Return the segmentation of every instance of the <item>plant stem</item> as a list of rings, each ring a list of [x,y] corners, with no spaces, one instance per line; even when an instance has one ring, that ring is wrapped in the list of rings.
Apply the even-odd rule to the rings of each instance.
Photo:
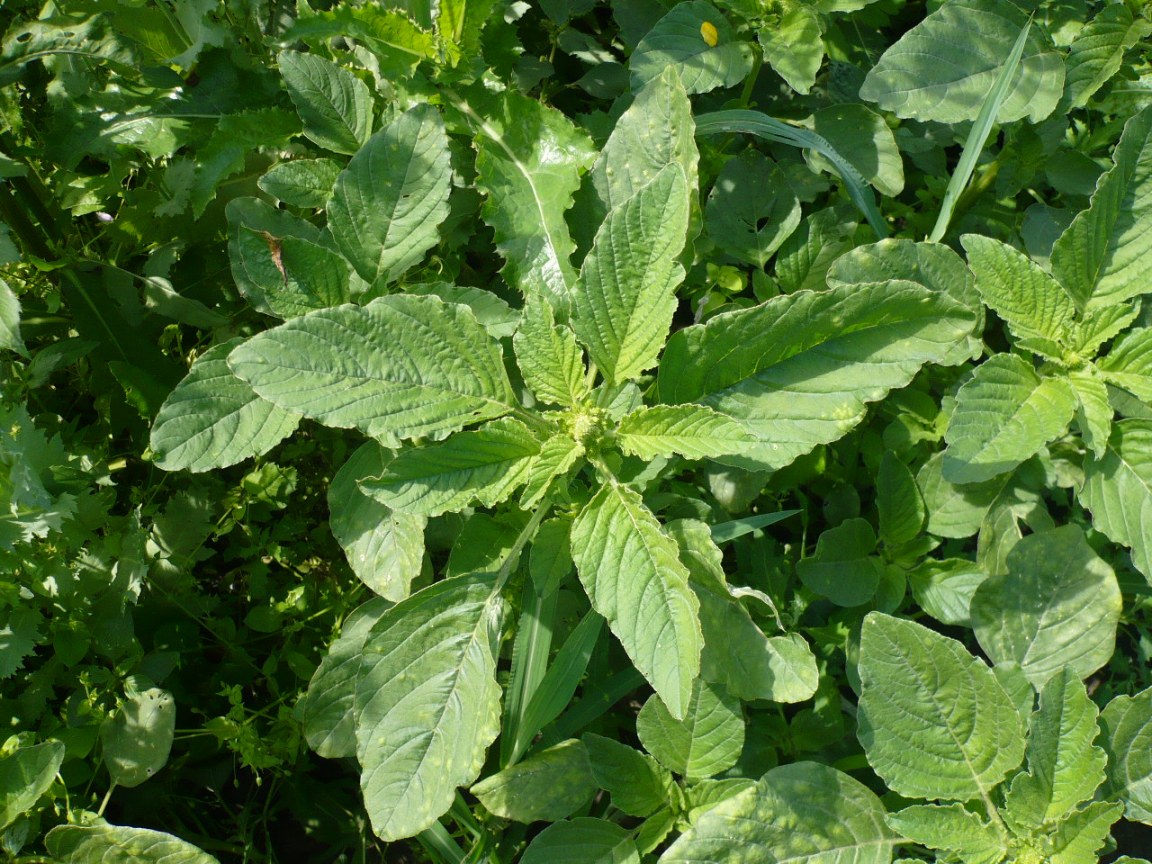
[[[516,564],[523,549],[532,538],[541,523],[551,508],[550,498],[546,497],[538,506],[532,516],[516,538],[512,547],[505,557],[499,569],[493,593],[498,594],[503,588]]]

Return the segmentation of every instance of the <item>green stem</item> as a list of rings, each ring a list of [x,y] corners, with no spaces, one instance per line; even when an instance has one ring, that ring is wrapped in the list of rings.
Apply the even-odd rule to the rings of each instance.
[[[539,505],[516,539],[512,547],[505,557],[497,573],[496,585],[493,590],[493,594],[497,594],[502,591],[516,564],[523,549],[532,538],[541,523],[552,507],[550,498],[546,497]]]
[[[759,50],[754,50],[753,65],[751,70],[744,83],[739,100],[739,108],[750,108],[750,103],[752,92],[756,83],[763,64],[763,52]]]

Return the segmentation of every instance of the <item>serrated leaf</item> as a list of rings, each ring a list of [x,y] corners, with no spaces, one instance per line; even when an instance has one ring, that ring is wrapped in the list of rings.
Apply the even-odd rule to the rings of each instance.
[[[1101,744],[1108,755],[1106,795],[1111,798],[1118,798],[1125,806],[1125,817],[1130,820],[1152,825],[1152,687],[1132,696],[1121,695],[1110,701],[1100,716]]]
[[[304,125],[304,134],[321,147],[337,153],[353,155],[367,140],[371,130],[373,110],[372,96],[366,84],[349,71],[318,55],[286,50],[279,53],[277,63],[291,98]]]
[[[708,233],[720,249],[762,269],[769,259],[800,223],[801,210],[799,201],[776,164],[756,150],[748,150],[728,160],[716,180],[708,199],[705,216]],[[756,195],[747,194],[750,189],[758,190]]]
[[[753,68],[753,48],[747,43],[736,39],[735,31],[723,16],[709,3],[702,0],[687,0],[676,5],[653,26],[636,47],[630,58],[631,86],[635,93],[662,73],[666,67],[673,66],[679,74],[688,94],[705,93],[719,87],[731,87],[743,80]],[[710,24],[714,31],[714,41],[705,39],[703,27]]]
[[[1114,410],[1109,400],[1104,377],[1100,375],[1090,366],[1083,370],[1072,370],[1068,377],[1077,399],[1076,419],[1077,425],[1086,446],[1097,460],[1102,458],[1110,435]]]
[[[864,179],[884,196],[894,197],[904,190],[904,175],[902,159],[895,137],[883,117],[861,104],[839,104],[818,109],[805,124],[822,137],[855,168]],[[805,150],[805,157],[813,170],[824,170],[835,173],[837,168],[817,151]]]
[[[611,794],[613,806],[632,816],[648,817],[672,798],[673,776],[651,756],[613,739],[587,732],[582,738],[587,750],[592,772],[598,785]]]
[[[525,307],[513,341],[517,362],[526,384],[541,401],[572,407],[581,404],[588,396],[582,352],[571,329],[564,326],[556,326],[551,306],[539,294],[531,293],[525,299]]]
[[[1108,383],[1126,390],[1146,403],[1152,403],[1152,328],[1139,328],[1127,332],[1114,343],[1107,356],[1096,361],[1094,365],[1100,374]]]
[[[720,685],[697,680],[681,719],[674,718],[658,695],[651,696],[637,715],[637,734],[644,747],[665,767],[691,781],[711,777],[728,769],[737,762],[744,744],[745,728],[739,700],[727,693]]]
[[[72,825],[58,825],[46,835],[44,842],[50,854],[61,864],[87,864],[98,861],[102,864],[196,864],[219,864],[218,860],[189,843],[170,834],[143,828],[114,826],[105,824],[88,826]]]
[[[596,611],[605,618],[638,670],[647,678],[674,716],[682,718],[688,709],[694,680],[698,677],[702,642],[699,620],[699,603],[688,583],[688,572],[678,558],[676,543],[663,533],[658,522],[635,491],[612,481],[604,486],[581,511],[573,525],[571,537],[572,554],[581,581]]]
[[[363,480],[380,476],[391,457],[376,442],[368,442],[355,451],[333,477],[327,495],[332,533],[344,552],[350,566],[359,579],[375,593],[396,603],[408,596],[411,583],[420,574],[424,555],[424,531],[427,521],[425,516],[395,511],[362,492],[358,484]]]
[[[677,302],[674,291],[684,277],[684,269],[676,260],[683,248],[687,230],[690,192],[679,166],[667,165],[649,184],[608,213],[583,264],[575,290],[572,326],[577,337],[583,342],[609,385],[619,384],[654,366],[669,332]]]
[[[1123,815],[1123,806],[1115,802],[1096,801],[1072,813],[1055,827],[1049,845],[1051,851],[1048,860],[1049,864],[1096,864],[1099,860],[1098,854],[1108,839],[1111,827]]]
[[[998,864],[1008,851],[1008,838],[1003,831],[959,803],[945,806],[927,805],[914,805],[887,816],[887,824],[907,840],[934,849],[953,853],[967,864]]]
[[[608,820],[585,817],[554,823],[546,828],[531,841],[519,864],[640,864],[640,857],[631,832]]]
[[[1152,196],[1148,192],[1152,177],[1152,107],[1129,119],[1112,154],[1113,166],[1099,179],[1088,209],[1080,212],[1052,247],[1051,271],[1083,309],[1092,310],[1113,305],[1147,291],[1145,262],[1152,247]]]
[[[797,562],[796,571],[804,585],[812,591],[829,599],[837,605],[849,607],[862,605],[874,596],[884,571],[884,563],[874,555],[877,538],[870,524],[862,518],[852,518],[822,532],[813,555]]]
[[[495,679],[501,601],[492,595],[492,576],[461,576],[432,585],[386,611],[366,638],[355,703],[357,748],[365,805],[377,835],[388,841],[413,836],[432,824],[451,807],[458,786],[473,783],[481,769],[487,747],[498,736],[501,690]]]
[[[31,811],[36,802],[53,782],[65,756],[65,744],[56,740],[21,748],[0,758],[0,828],[5,828],[27,812]]]
[[[874,770],[892,790],[905,797],[966,801],[987,796],[1021,762],[1025,747],[1023,723],[1015,707],[989,667],[969,654],[961,644],[913,622],[873,612],[864,619],[859,659],[860,688],[858,737]]]
[[[1015,776],[1005,799],[1005,809],[1011,820],[1037,829],[1046,823],[1059,822],[1078,805],[1092,798],[1105,778],[1106,753],[1093,743],[1099,732],[1097,722],[1099,711],[1090,699],[1084,686],[1072,669],[1067,667],[1051,677],[1041,690],[1039,707],[1030,719],[1027,755],[1028,772]]]
[[[976,277],[976,285],[985,303],[1005,321],[1017,338],[1043,340],[1054,345],[1047,355],[1059,357],[1057,345],[1068,341],[1076,310],[1075,304],[1059,283],[1025,255],[1000,241],[980,235],[964,234],[961,239]]]
[[[804,4],[791,4],[785,8],[778,21],[773,26],[761,28],[757,34],[764,58],[792,89],[802,94],[807,94],[814,83],[825,54],[821,19],[816,9]]]
[[[863,419],[867,403],[883,398],[892,389],[906,385],[925,362],[960,362],[953,347],[968,336],[976,320],[973,312],[957,301],[911,282],[895,280],[780,296],[754,308],[718,314],[706,323],[679,330],[670,340],[660,364],[657,386],[659,401],[676,404],[696,401],[742,422],[756,441],[743,449],[737,461],[753,463],[747,467],[783,467],[818,444],[834,441]]]
[[[476,500],[486,507],[492,507],[509,497],[516,488],[525,482],[534,459],[541,452],[541,443],[524,423],[512,418],[501,418],[477,429],[458,433],[445,441],[405,450],[388,462],[380,476],[363,480],[359,485],[361,490],[392,509],[429,517],[461,509]]]
[[[553,482],[569,472],[585,454],[585,447],[565,433],[558,433],[542,443],[538,454],[529,466],[524,488],[519,501],[521,509],[530,509],[538,505],[553,486]]]
[[[911,471],[891,451],[887,451],[882,459],[876,481],[876,503],[879,520],[880,539],[888,546],[893,547],[909,542],[919,536],[927,515],[924,503]]]
[[[175,701],[169,692],[154,687],[128,696],[113,715],[102,724],[100,729],[103,757],[113,783],[128,788],[137,786],[149,779],[167,763],[174,735],[176,715]]]
[[[660,864],[737,864],[753,855],[758,864],[786,864],[803,860],[827,864],[889,864],[897,838],[884,823],[885,809],[877,796],[861,783],[827,765],[810,762],[798,762],[770,770],[753,787],[730,798],[704,813],[659,859]]]
[[[947,446],[942,465],[943,477],[951,483],[980,483],[1010,471],[1066,431],[1077,407],[1076,396],[1066,377],[1041,377],[1028,362],[1014,354],[996,354],[979,366],[957,394],[956,407],[945,435]]]
[[[586,805],[596,792],[597,786],[585,747],[581,741],[572,739],[542,750],[472,786],[470,792],[475,795],[488,811],[501,818],[524,823],[539,821],[554,822],[569,816]]]
[[[1093,95],[1119,71],[1126,51],[1152,32],[1152,24],[1145,18],[1135,16],[1124,4],[1114,4],[1096,10],[1086,21],[1069,48],[1066,64],[1067,70],[1064,101],[1070,108],[1083,108]]]
[[[442,118],[436,108],[424,103],[412,108],[375,133],[355,155],[336,180],[327,208],[329,241],[344,255],[363,279],[371,285],[384,285],[397,279],[439,241],[438,225],[448,216],[451,173],[448,143]]]
[[[385,8],[375,5],[351,6],[340,5],[331,10],[293,17],[293,23],[277,36],[284,45],[303,41],[315,47],[327,49],[332,39],[355,39],[371,51],[373,65],[377,67],[382,78],[394,80],[405,80],[410,77],[420,60],[437,56],[437,45],[434,33],[421,29],[403,9]]]
[[[400,439],[455,431],[470,423],[507,414],[514,401],[500,351],[468,309],[430,296],[394,296],[380,298],[363,307],[349,305],[314,312],[259,334],[234,349],[227,360],[230,368],[262,397],[283,408],[339,428],[355,427],[389,445]]]
[[[740,423],[703,406],[691,405],[642,407],[623,417],[616,431],[618,442],[625,453],[647,460],[662,456],[680,455],[692,459],[712,458],[736,452],[751,439]]]
[[[1131,549],[1133,565],[1152,583],[1152,420],[1123,420],[1113,424],[1111,436],[1102,459],[1090,458],[1084,464],[1084,482],[1078,493],[1079,502],[1091,512],[1093,526],[1114,541]]]
[[[1023,27],[1028,23],[1028,13],[1012,0],[948,0],[889,47],[866,77],[860,91],[861,98],[876,103],[900,117],[944,123],[958,123],[974,120]],[[996,119],[1001,124],[1027,117],[1034,123],[1046,118],[1056,106],[1064,88],[1064,70],[1061,56],[1052,47],[1042,28],[1032,28],[1017,72]]]
[[[592,164],[595,154],[588,136],[558,111],[512,91],[495,98],[474,90],[466,102],[455,103],[475,129],[477,185],[487,196],[480,215],[494,230],[497,248],[505,260],[504,278],[524,295],[543,291],[550,303],[566,317],[577,275],[569,260],[575,249],[564,215],[580,185],[580,174]]]
[[[295,431],[301,416],[279,407],[259,397],[248,384],[231,372],[226,361],[231,351],[244,341],[238,338],[212,347],[194,362],[187,375],[169,394],[153,423],[149,446],[157,456],[156,464],[168,471],[187,470],[202,472],[235,464],[248,458],[262,455]]]
[[[340,163],[329,159],[296,159],[279,163],[271,167],[258,181],[259,188],[276,199],[293,206],[305,208],[320,208],[330,199],[332,190],[341,169]]]

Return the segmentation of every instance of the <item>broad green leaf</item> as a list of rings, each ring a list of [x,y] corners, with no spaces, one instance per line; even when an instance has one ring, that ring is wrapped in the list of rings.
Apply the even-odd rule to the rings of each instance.
[[[796,3],[786,6],[777,23],[760,29],[757,34],[765,61],[798,93],[807,94],[814,83],[825,54],[821,21],[817,10],[809,5]]]
[[[20,331],[20,303],[15,294],[7,283],[0,279],[0,349],[12,350],[20,354],[26,354]]]
[[[462,286],[444,282],[432,282],[405,285],[405,293],[424,295],[433,295],[448,303],[454,303],[466,306],[473,312],[479,322],[494,339],[501,339],[512,336],[521,322],[521,313],[514,309],[504,300],[491,291],[471,286]]]
[[[426,104],[415,106],[375,133],[351,160],[336,180],[327,208],[329,241],[349,260],[359,275],[371,285],[387,285],[424,258],[425,253],[439,241],[438,227],[449,214],[448,198],[451,178],[448,141],[438,109]]]
[[[37,800],[52,784],[65,756],[65,745],[59,741],[49,741],[40,744],[19,748],[7,755],[0,758],[0,828],[5,828],[22,815],[32,810]]]
[[[951,852],[966,864],[998,864],[1007,852],[1009,839],[1005,831],[958,804],[943,805],[914,805],[887,816],[888,825],[906,839],[935,850]]]
[[[1114,410],[1109,400],[1104,377],[1099,374],[1094,367],[1089,366],[1082,370],[1071,370],[1068,379],[1077,398],[1076,423],[1086,447],[1091,451],[1096,459],[1103,458],[1110,434]]]
[[[1050,678],[1041,691],[1039,707],[1031,716],[1027,752],[1028,771],[1015,776],[1005,799],[1006,812],[1013,821],[1035,828],[1062,820],[1078,805],[1091,799],[1104,781],[1107,758],[1104,750],[1092,743],[1099,733],[1097,722],[1099,711],[1089,697],[1084,685],[1073,669],[1066,667]]]
[[[872,791],[851,777],[827,765],[811,762],[798,762],[769,770],[755,786],[730,798],[703,814],[659,859],[660,864],[732,864],[754,860],[759,864],[786,864],[807,861],[823,864],[889,864],[897,837],[886,827],[884,806]]]
[[[893,197],[900,194],[904,187],[904,172],[900,152],[893,134],[883,117],[860,104],[841,104],[818,109],[805,124],[822,137],[854,167],[865,180],[884,196]],[[805,155],[810,167],[834,172],[836,168],[816,151],[806,150]]]
[[[1011,700],[990,669],[958,643],[916,623],[873,612],[864,619],[860,648],[859,738],[871,766],[892,790],[905,797],[966,801],[979,798],[988,800],[991,792],[1023,760],[1025,745],[1023,722]]]
[[[703,780],[683,789],[689,823],[694,824],[704,813],[728,799],[755,786],[755,781],[746,777]]]
[[[846,217],[843,209],[830,206],[801,221],[798,229],[789,236],[781,246],[774,263],[775,273],[781,293],[790,294],[806,290],[821,291],[828,287],[827,276],[831,266],[853,248],[856,220]]]
[[[874,555],[877,538],[870,524],[862,518],[852,518],[822,532],[813,555],[797,562],[796,573],[807,588],[841,606],[852,607],[864,604],[874,596],[884,571],[884,563]]]
[[[322,207],[329,200],[341,167],[336,161],[328,159],[297,159],[278,163],[272,167],[257,181],[261,190],[283,202],[296,207],[309,208]]]
[[[211,348],[194,362],[187,375],[168,396],[153,423],[149,446],[157,456],[156,464],[168,471],[187,470],[201,472],[230,466],[250,457],[262,455],[296,430],[300,417],[257,396],[250,386],[231,372],[226,361],[231,351],[244,340],[237,338]]]
[[[580,513],[572,527],[571,546],[580,579],[596,611],[604,617],[637,668],[648,679],[674,717],[683,718],[691,700],[694,680],[698,677],[702,642],[699,620],[699,603],[688,583],[688,571],[678,559],[676,543],[667,536],[635,490],[612,482],[605,484]]]
[[[1107,356],[1096,361],[1094,365],[1106,382],[1126,390],[1144,402],[1152,404],[1152,328],[1140,328],[1129,331],[1119,338],[1112,346]]]
[[[597,791],[597,784],[589,764],[589,756],[582,741],[572,739],[542,750],[472,786],[470,790],[489,812],[501,818],[524,823],[539,821],[553,822],[566,818],[586,805]]]
[[[742,81],[752,69],[754,49],[747,43],[736,39],[735,31],[723,16],[709,3],[702,0],[687,0],[674,6],[637,45],[630,58],[631,88],[636,93],[663,72],[666,67],[673,66],[679,74],[688,94],[705,93],[719,87],[731,87]]]
[[[538,595],[545,597],[557,590],[560,584],[572,571],[574,564],[572,559],[570,541],[571,519],[556,517],[544,520],[532,540],[528,565],[529,573]]]
[[[371,63],[385,80],[406,81],[422,59],[436,57],[438,52],[434,33],[422,29],[403,11],[374,4],[356,6],[340,5],[329,11],[320,11],[307,15],[293,16],[293,23],[279,34],[277,39],[284,44],[292,44],[300,40],[317,48],[328,49],[332,39],[353,39],[367,47],[371,53]]]
[[[355,154],[369,137],[373,116],[373,102],[368,86],[351,72],[318,55],[286,50],[279,53],[277,62],[291,98],[303,122],[305,135],[321,147],[337,153]]]
[[[520,860],[520,864],[640,864],[640,856],[632,837],[632,832],[608,820],[585,817],[553,823],[534,838]]]
[[[258,311],[284,320],[299,316],[313,310],[327,308],[349,302],[350,294],[351,266],[342,256],[328,248],[299,237],[290,236],[278,237],[267,231],[259,231],[241,226],[236,240],[240,255],[246,263],[266,256],[273,269],[264,266],[250,270],[243,289],[246,298]]]
[[[1123,420],[1113,424],[1112,434],[1102,459],[1090,458],[1084,464],[1084,482],[1078,493],[1080,503],[1091,512],[1093,526],[1114,541],[1131,549],[1133,565],[1152,583],[1152,420]]]
[[[584,261],[574,295],[573,328],[610,386],[636,377],[655,364],[669,331],[677,304],[675,290],[684,276],[684,269],[676,260],[683,248],[688,224],[689,190],[679,166],[671,165],[664,168],[648,185],[610,211],[597,233],[593,246]]]
[[[876,481],[876,505],[878,513],[880,538],[887,546],[894,547],[909,542],[919,536],[927,515],[924,503],[911,471],[891,451],[887,451],[882,459]]]
[[[1120,70],[1126,52],[1152,32],[1152,24],[1145,18],[1135,16],[1124,4],[1112,4],[1094,11],[1070,45],[1066,61],[1067,75],[1063,102],[1070,108],[1081,108],[1088,104],[1090,98]]]
[[[737,762],[744,744],[745,728],[739,700],[727,693],[721,686],[698,679],[682,719],[674,718],[657,694],[650,697],[638,714],[636,722],[638,736],[645,749],[667,768],[689,780],[696,780],[714,776],[728,769]]]
[[[513,340],[517,361],[525,383],[541,401],[571,407],[581,404],[588,396],[582,353],[571,330],[565,326],[556,326],[551,306],[538,293],[526,295],[524,312]]]
[[[400,439],[451,432],[471,423],[507,414],[514,401],[499,349],[466,307],[445,303],[432,296],[396,296],[380,298],[363,307],[345,306],[314,312],[259,334],[234,349],[227,360],[230,368],[262,397],[283,408],[339,428],[357,428],[389,445]]]
[[[613,806],[630,815],[638,817],[649,816],[673,798],[673,779],[671,773],[650,756],[616,740],[587,732],[582,739],[587,749],[592,772],[599,787],[610,793]]]
[[[1099,860],[1099,853],[1107,841],[1113,824],[1123,815],[1124,809],[1122,804],[1115,802],[1096,801],[1072,813],[1058,824],[1052,832],[1048,847],[1048,864],[1096,864]]]
[[[740,423],[703,406],[691,405],[642,407],[624,417],[616,430],[617,440],[625,453],[648,461],[660,456],[681,455],[691,459],[701,459],[725,455],[736,451],[751,438]]]
[[[1028,13],[1014,0],[948,0],[887,49],[865,79],[859,95],[904,118],[945,123],[959,123],[975,119],[987,92],[991,89],[1020,32],[1028,20]],[[1052,47],[1042,28],[1033,26],[1018,70],[996,120],[1004,124],[1027,116],[1033,123],[1045,119],[1056,107],[1064,87],[1064,70],[1061,56]]]
[[[361,490],[392,509],[424,516],[438,516],[445,512],[460,510],[474,501],[491,508],[509,497],[516,488],[525,482],[534,459],[540,452],[542,445],[525,424],[512,418],[501,418],[474,430],[461,432],[444,441],[404,450],[387,464],[381,476],[363,480],[359,485]]]
[[[343,623],[339,637],[332,642],[312,677],[302,700],[296,710],[308,745],[321,756],[327,758],[355,757],[356,753],[356,715],[354,710],[364,644],[372,628],[392,604],[382,597],[375,597],[353,610]]]
[[[961,238],[968,255],[970,265],[976,276],[976,286],[985,303],[1003,319],[1018,339],[1037,340],[1046,356],[1059,358],[1059,344],[1068,342],[1076,310],[1073,300],[1054,279],[1022,253],[998,240],[974,234],[966,234]]]
[[[14,21],[6,26],[0,58],[0,86],[5,86],[17,80],[26,64],[38,60],[51,60],[54,55],[72,57],[98,63],[105,61],[127,71],[137,66],[138,61],[130,42],[118,36],[110,17],[102,14],[86,15],[82,12],[67,15],[52,14],[52,10],[45,10],[45,17]]]
[[[332,533],[341,546],[354,573],[373,592],[396,603],[408,596],[411,583],[420,574],[424,556],[424,531],[427,519],[421,515],[395,511],[362,492],[358,483],[369,478],[380,476],[391,457],[376,442],[368,442],[355,451],[333,477],[327,495]]]
[[[708,199],[705,216],[708,233],[721,250],[762,269],[769,259],[800,223],[801,213],[800,203],[781,170],[758,150],[748,150],[727,161],[716,180]],[[753,188],[757,194],[748,194]]]
[[[961,387],[956,398],[956,407],[945,436],[948,446],[943,459],[943,478],[955,484],[979,483],[1008,472],[1040,450],[1045,445],[1065,432],[1077,406],[1076,396],[1066,377],[1042,378],[1029,362],[1013,354],[997,354],[978,366],[970,380]]]
[[[1051,256],[1052,272],[1082,308],[1090,310],[1113,305],[1147,291],[1145,262],[1152,246],[1152,195],[1148,191],[1152,176],[1152,107],[1130,118],[1112,154],[1113,167],[1100,178],[1088,209],[1080,212],[1054,245]]]
[[[1132,696],[1121,695],[1110,701],[1100,716],[1101,743],[1108,755],[1106,797],[1119,799],[1125,806],[1126,819],[1152,825],[1152,687]]]
[[[577,275],[569,260],[575,248],[564,217],[580,184],[580,174],[592,164],[595,154],[588,136],[557,110],[512,91],[496,98],[473,90],[467,102],[453,103],[465,115],[475,130],[477,185],[486,195],[481,217],[494,229],[496,246],[505,260],[504,279],[525,296],[542,291],[554,308],[566,317]]]
[[[170,834],[144,828],[115,826],[106,824],[85,826],[75,825],[61,825],[54,828],[46,835],[44,842],[49,852],[59,864],[90,864],[95,861],[104,864],[200,864],[219,864],[218,860],[195,846]]]
[[[138,786],[150,778],[167,763],[173,740],[176,716],[176,707],[172,695],[167,691],[154,687],[142,691],[129,693],[113,715],[102,724],[100,729],[103,757],[113,783],[128,788]]]
[[[908,573],[909,586],[918,605],[931,616],[942,623],[971,627],[970,610],[971,599],[976,590],[990,575],[975,562],[965,559],[949,559],[939,560],[928,558]]]
[[[285,238],[295,237],[315,243],[319,239],[320,229],[285,210],[279,210],[261,198],[236,198],[229,202],[225,210],[229,227],[229,255],[232,275],[240,292],[254,304],[266,304],[266,295],[284,285],[286,277],[282,271],[283,261],[279,251]]]
[[[925,362],[955,361],[954,344],[967,338],[975,322],[974,313],[955,300],[910,282],[894,281],[837,287],[820,293],[804,292],[778,297],[753,308],[716,315],[705,324],[681,329],[670,339],[660,366],[657,384],[659,401],[676,404],[696,401],[742,422],[756,441],[742,449],[740,462],[751,462],[750,467],[781,468],[817,445],[839,438],[864,418],[867,403],[883,398],[892,389],[906,385]]]
[[[1126,303],[1101,307],[1088,311],[1074,332],[1074,338],[1070,347],[1083,358],[1092,357],[1098,352],[1101,346],[1126,330],[1139,315],[1139,303]]]
[[[962,538],[974,535],[979,531],[990,508],[1011,482],[1013,475],[1008,473],[977,484],[953,484],[943,477],[942,469],[944,457],[943,453],[935,453],[921,468],[917,476],[917,482],[925,501],[928,511],[928,531],[937,536],[951,538]]]
[[[553,482],[569,472],[585,454],[584,446],[565,433],[558,433],[542,443],[538,454],[528,467],[524,488],[520,498],[520,508],[527,510],[536,507],[553,486]]]
[[[458,786],[473,783],[482,767],[486,750],[499,733],[500,689],[495,677],[501,601],[492,595],[491,576],[462,576],[431,585],[385,612],[365,640],[355,703],[357,748],[365,805],[377,835],[388,841],[410,837],[429,827],[450,808]]]

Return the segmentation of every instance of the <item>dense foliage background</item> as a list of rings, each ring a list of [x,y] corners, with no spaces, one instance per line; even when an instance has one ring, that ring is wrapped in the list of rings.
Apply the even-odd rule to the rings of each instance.
[[[1152,242],[1152,20],[1140,0],[687,0],[394,0],[8,0],[0,11],[0,715],[10,734],[0,753],[0,856],[22,862],[779,861],[1097,862],[1152,849],[1152,675],[1152,323],[1142,303]]]

